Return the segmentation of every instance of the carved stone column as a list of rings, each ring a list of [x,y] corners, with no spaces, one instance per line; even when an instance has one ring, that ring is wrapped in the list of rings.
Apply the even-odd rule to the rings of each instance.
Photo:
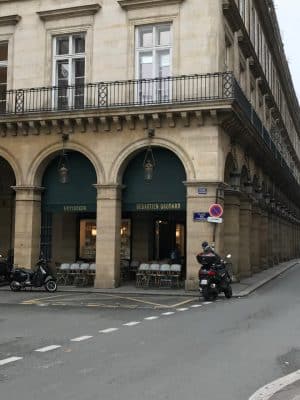
[[[39,257],[40,251],[41,215],[41,193],[44,188],[32,186],[14,186],[13,188],[16,193],[15,231],[14,248],[14,263],[26,268],[30,268],[35,264]]]
[[[95,288],[113,288],[119,286],[120,280],[120,238],[121,216],[121,187],[118,185],[94,185],[97,189],[97,228],[96,251],[96,269]]]
[[[198,289],[198,277],[199,265],[196,259],[196,255],[201,251],[201,243],[204,241],[211,243],[215,241],[215,250],[221,254],[223,253],[223,224],[217,224],[206,222],[193,221],[193,214],[196,212],[207,212],[210,205],[216,202],[216,195],[219,182],[186,182],[187,192],[187,213],[186,224],[187,228],[186,259],[186,290]],[[197,187],[205,187],[207,190],[207,194],[203,195],[199,195],[197,192]],[[223,204],[223,199],[219,198],[217,202]]]
[[[240,269],[239,267],[240,277],[247,277],[251,275],[250,252],[250,233],[252,222],[252,201],[247,197],[245,196],[241,198],[240,213],[240,234],[239,261]]]

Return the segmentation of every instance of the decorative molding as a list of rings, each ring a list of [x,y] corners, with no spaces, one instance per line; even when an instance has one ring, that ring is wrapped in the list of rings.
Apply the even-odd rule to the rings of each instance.
[[[93,15],[97,13],[101,7],[100,3],[96,3],[92,4],[65,8],[54,9],[43,11],[41,11],[37,12],[41,20],[46,21],[61,19],[66,18],[80,17],[84,16]]]
[[[0,26],[4,26],[15,25],[21,20],[21,16],[20,16],[16,14],[15,15],[1,16],[0,19]]]
[[[119,5],[124,9],[127,10],[132,10],[144,8],[148,7],[161,6],[167,6],[175,4],[180,4],[185,0],[118,0]]]

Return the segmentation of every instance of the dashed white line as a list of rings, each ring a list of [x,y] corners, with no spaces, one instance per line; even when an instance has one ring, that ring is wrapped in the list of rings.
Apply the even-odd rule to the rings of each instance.
[[[109,329],[100,330],[99,333],[108,333],[113,332],[118,330],[120,328],[107,328]]]
[[[178,308],[175,310],[180,312],[189,310],[189,308]]]
[[[207,305],[212,304],[212,302],[204,302],[203,305]]]
[[[124,322],[123,326],[134,326],[140,324],[140,322],[136,321],[131,321],[133,322],[125,323]]]
[[[195,308],[202,307],[202,305],[200,304],[194,304],[196,305],[192,305],[191,308]]]
[[[71,339],[70,341],[75,342],[80,342],[86,340],[87,340],[93,337],[93,336],[92,336],[87,335],[83,336]]]
[[[152,316],[144,318],[144,320],[155,320],[159,318],[158,316]]]
[[[1,360],[0,361],[0,366],[13,362],[23,359],[23,357],[11,357]]]
[[[34,351],[39,352],[46,352],[54,350],[59,348],[63,346],[60,345],[52,345],[45,347],[34,350]]]
[[[168,312],[165,312],[160,315],[164,315],[167,316],[175,314],[175,312],[170,312],[172,311]]]

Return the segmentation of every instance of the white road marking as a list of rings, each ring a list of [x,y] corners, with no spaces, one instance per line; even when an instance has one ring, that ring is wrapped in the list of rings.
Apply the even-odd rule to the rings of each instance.
[[[176,311],[180,311],[180,312],[189,310],[189,308],[177,308]]]
[[[133,322],[125,323],[124,322],[123,326],[134,326],[140,324],[140,322],[136,321],[131,321]]]
[[[152,316],[144,318],[146,320],[154,320],[160,318],[157,316]]]
[[[83,336],[71,339],[70,341],[76,342],[80,342],[86,340],[87,340],[93,337],[94,336],[90,336],[86,335],[87,336]]]
[[[118,330],[120,328],[110,328],[106,329],[99,331],[99,333],[108,333],[113,332]]]
[[[167,312],[160,314],[163,315],[168,316],[176,313],[174,312],[169,311],[171,312]]]
[[[49,346],[38,349],[34,350],[34,351],[39,352],[46,352],[54,350],[59,348],[63,346],[60,345],[51,345]]]
[[[8,358],[5,359],[1,360],[0,361],[0,366],[13,362],[23,359],[23,357],[12,357]]]
[[[202,307],[202,305],[200,304],[194,304],[196,305],[192,305],[191,308],[195,308]]]
[[[297,370],[297,371],[276,380],[264,386],[255,392],[249,399],[250,400],[267,400],[271,398],[275,393],[281,390],[286,386],[290,385],[299,380],[300,380],[300,370]]]
[[[203,305],[207,305],[212,304],[212,302],[204,302]]]

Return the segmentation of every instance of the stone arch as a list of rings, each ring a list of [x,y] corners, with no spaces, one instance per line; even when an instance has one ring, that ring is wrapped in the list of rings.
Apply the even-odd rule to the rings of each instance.
[[[146,148],[151,144],[152,147],[161,147],[171,151],[177,156],[182,163],[186,174],[187,180],[192,180],[196,179],[196,173],[192,162],[185,151],[180,147],[176,144],[168,140],[164,139],[159,139],[153,138],[150,143],[148,139],[139,140],[131,144],[120,151],[113,163],[108,175],[108,182],[113,183],[121,183],[123,173],[126,167],[129,162],[137,153]]]
[[[16,185],[20,185],[24,182],[22,170],[20,165],[16,158],[9,152],[3,148],[1,146],[0,148],[0,158],[1,156],[4,160],[8,162],[14,173],[15,177]]]
[[[49,162],[54,158],[60,153],[62,147],[60,142],[55,145],[48,147],[43,151],[37,155],[37,156],[32,162],[28,170],[27,177],[28,182],[30,185],[41,186],[42,177],[45,170]],[[76,151],[82,154],[91,162],[95,169],[97,178],[97,183],[104,183],[106,180],[104,168],[95,153],[79,144],[75,142],[68,142],[66,148],[67,151],[70,150]]]
[[[230,185],[230,174],[233,170],[237,168],[237,164],[233,157],[232,153],[228,153],[226,158],[224,170],[224,182]]]

